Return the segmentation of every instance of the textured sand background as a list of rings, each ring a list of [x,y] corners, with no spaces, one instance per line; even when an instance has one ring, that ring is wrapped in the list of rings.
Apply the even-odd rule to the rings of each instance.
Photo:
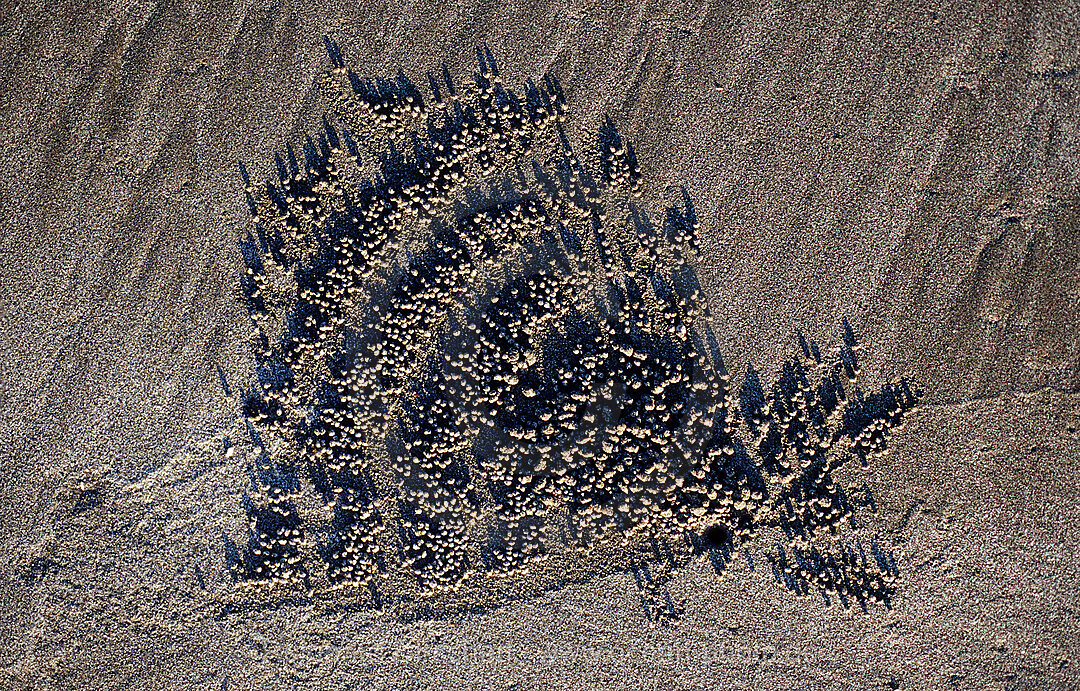
[[[1080,685],[1080,433],[1080,16],[1072,3],[784,4],[506,2],[304,3],[243,4],[154,2],[7,3],[0,13],[0,201],[0,476],[0,686],[7,688],[1074,688]],[[795,328],[824,343],[838,342],[840,318],[848,316],[866,348],[866,378],[877,383],[909,373],[926,389],[925,403],[886,454],[861,476],[878,500],[878,529],[895,544],[902,577],[894,608],[847,611],[783,591],[764,567],[737,562],[722,582],[703,564],[680,572],[670,589],[688,602],[685,617],[669,626],[649,629],[628,574],[609,576],[479,615],[399,625],[364,613],[319,614],[294,606],[216,619],[215,594],[228,587],[221,547],[222,528],[244,521],[238,500],[245,479],[226,462],[208,463],[239,403],[222,392],[215,365],[234,383],[248,381],[247,319],[234,291],[242,265],[236,240],[249,222],[235,161],[264,176],[274,150],[312,130],[324,110],[312,83],[326,63],[322,34],[332,35],[360,75],[421,77],[444,62],[462,76],[472,71],[476,44],[489,44],[509,85],[551,71],[567,94],[571,137],[587,143],[605,113],[636,146],[654,209],[685,185],[699,210],[708,260],[700,269],[728,366],[740,373],[750,361],[767,373],[795,350]]]

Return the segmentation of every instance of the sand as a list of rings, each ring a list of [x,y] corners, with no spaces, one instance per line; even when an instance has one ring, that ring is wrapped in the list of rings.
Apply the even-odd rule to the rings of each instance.
[[[1077,629],[1078,332],[1077,138],[1078,16],[1068,3],[877,8],[683,5],[394,5],[190,6],[129,4],[13,8],[4,18],[2,306],[2,586],[0,677],[11,688],[1067,688],[1078,686]],[[721,580],[703,559],[676,570],[667,586],[684,611],[670,624],[651,626],[630,573],[607,573],[482,611],[406,622],[361,608],[335,610],[288,602],[223,616],[220,604],[231,588],[221,534],[242,529],[245,474],[224,454],[223,440],[238,420],[239,400],[222,389],[217,366],[234,388],[250,380],[249,321],[236,290],[243,265],[238,242],[250,223],[236,161],[260,178],[272,174],[272,152],[315,131],[326,108],[314,84],[327,63],[322,35],[336,39],[350,65],[364,76],[423,75],[446,64],[459,75],[474,70],[476,45],[489,45],[508,84],[551,72],[567,93],[569,139],[585,148],[606,114],[633,143],[644,174],[643,198],[656,210],[677,201],[684,185],[699,214],[704,257],[697,269],[712,309],[711,325],[733,373],[752,364],[770,378],[798,349],[796,329],[823,344],[839,343],[845,316],[865,346],[864,377],[878,386],[906,375],[923,386],[924,400],[883,455],[850,480],[870,490],[878,508],[866,525],[893,545],[901,574],[891,609],[827,606],[821,597],[799,598],[779,585],[766,565],[735,558]]]

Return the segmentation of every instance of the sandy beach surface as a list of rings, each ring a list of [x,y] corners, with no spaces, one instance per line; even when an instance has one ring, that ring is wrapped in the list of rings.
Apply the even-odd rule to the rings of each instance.
[[[1080,689],[1080,145],[1080,11],[1071,3],[824,3],[376,2],[8,2],[0,24],[0,471],[0,687],[22,689]],[[249,475],[230,447],[241,427],[241,391],[255,382],[249,317],[239,289],[245,262],[239,243],[252,226],[238,161],[259,181],[274,176],[274,153],[317,133],[329,106],[317,82],[330,65],[323,36],[331,37],[357,75],[392,79],[401,71],[427,92],[427,73],[473,74],[479,45],[489,48],[507,85],[554,75],[566,97],[566,137],[579,152],[596,149],[596,131],[608,116],[634,148],[641,170],[641,204],[655,217],[688,194],[700,222],[697,274],[710,310],[709,324],[734,379],[753,366],[770,382],[801,348],[797,333],[826,346],[842,343],[845,318],[862,344],[860,381],[873,390],[906,376],[923,394],[882,455],[842,477],[860,498],[863,530],[889,543],[899,572],[890,605],[850,606],[785,589],[759,552],[738,550],[720,576],[701,554],[673,570],[666,586],[680,614],[659,624],[646,613],[633,573],[599,568],[563,583],[463,610],[404,617],[341,600],[271,597],[230,609],[237,588],[222,539],[243,536]]]

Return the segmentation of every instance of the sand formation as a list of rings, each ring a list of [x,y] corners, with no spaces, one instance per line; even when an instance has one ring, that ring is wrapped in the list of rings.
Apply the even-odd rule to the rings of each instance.
[[[346,68],[337,46],[327,40],[332,66],[321,81],[333,105],[318,136],[277,158],[278,181],[257,185],[242,171],[254,225],[242,244],[247,267],[241,288],[253,320],[257,384],[246,398],[252,490],[244,504],[250,520],[247,545],[226,545],[240,600],[283,596],[358,597],[370,606],[406,610],[483,604],[520,596],[611,568],[633,572],[651,619],[676,615],[678,608],[662,588],[671,568],[704,553],[720,571],[735,550],[765,530],[782,540],[770,560],[777,579],[800,595],[821,591],[846,603],[888,601],[898,570],[887,548],[850,541],[843,531],[856,509],[833,476],[839,464],[878,455],[919,396],[906,380],[866,395],[858,388],[859,348],[846,321],[843,345],[826,354],[807,340],[774,385],[765,388],[752,368],[734,385],[710,331],[708,304],[694,273],[700,226],[688,194],[654,225],[640,201],[642,172],[632,147],[608,121],[599,129],[596,151],[583,158],[574,152],[563,128],[565,99],[555,78],[526,83],[522,97],[505,88],[490,52],[478,50],[480,70],[466,87],[447,74],[429,76],[430,99],[408,79],[364,80]]]

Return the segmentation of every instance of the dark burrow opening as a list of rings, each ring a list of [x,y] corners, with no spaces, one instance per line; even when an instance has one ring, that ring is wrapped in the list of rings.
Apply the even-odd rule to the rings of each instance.
[[[709,548],[720,548],[730,543],[731,535],[730,531],[724,524],[716,524],[705,529],[702,535],[705,546]]]

